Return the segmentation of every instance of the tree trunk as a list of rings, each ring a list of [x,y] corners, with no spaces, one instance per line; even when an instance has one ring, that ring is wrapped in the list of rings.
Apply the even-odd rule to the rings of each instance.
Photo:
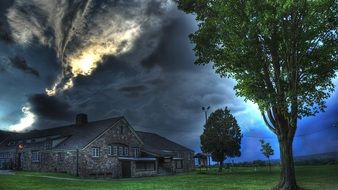
[[[268,157],[269,170],[270,174],[271,172],[271,167],[270,158]]]
[[[224,161],[220,161],[219,166],[219,168],[218,172],[221,173],[222,172],[223,164]]]
[[[295,190],[299,189],[296,182],[295,171],[293,157],[292,146],[293,138],[281,138],[279,135],[280,158],[281,166],[280,180],[279,184],[273,189],[280,190]]]

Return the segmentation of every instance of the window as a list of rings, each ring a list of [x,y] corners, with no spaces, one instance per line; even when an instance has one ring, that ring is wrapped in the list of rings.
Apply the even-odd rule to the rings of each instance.
[[[133,156],[135,157],[139,157],[140,155],[139,156],[140,152],[140,149],[138,147],[134,147],[133,150]]]
[[[179,158],[184,158],[184,153],[179,153],[178,151],[177,156]]]
[[[4,159],[12,157],[11,156],[9,152],[2,152],[4,153],[0,153],[0,158],[4,158]]]
[[[113,153],[112,151],[113,155],[117,156],[117,149],[118,149],[116,145],[114,146],[113,147]]]
[[[92,148],[92,157],[99,157],[100,155],[100,148],[94,147],[96,148]]]
[[[32,154],[31,158],[32,162],[35,162],[36,163],[41,161],[41,152],[39,151],[32,151]]]
[[[154,171],[155,169],[155,162],[153,161],[136,161],[136,171]]]
[[[115,145],[110,145],[109,148],[109,155],[116,156],[117,156],[117,146]]]
[[[123,156],[123,152],[124,150],[122,146],[119,146],[119,156]]]
[[[128,156],[129,154],[129,148],[128,147],[124,147],[124,156]]]

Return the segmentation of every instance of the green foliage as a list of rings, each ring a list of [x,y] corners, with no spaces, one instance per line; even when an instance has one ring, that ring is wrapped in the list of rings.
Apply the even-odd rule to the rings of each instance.
[[[241,96],[256,103],[262,111],[268,110],[272,107],[277,109],[278,113],[290,121],[307,116],[314,115],[325,108],[325,100],[335,88],[331,79],[336,76],[335,72],[338,68],[337,59],[337,4],[335,0],[308,1],[304,0],[298,1],[282,0],[278,1],[262,0],[251,0],[247,1],[239,0],[178,0],[178,7],[188,13],[193,13],[196,17],[199,29],[189,36],[195,45],[194,51],[197,57],[196,64],[204,64],[213,63],[217,73],[223,76],[234,78],[238,83],[235,87],[237,95]]]
[[[268,158],[274,154],[274,151],[271,146],[270,143],[264,142],[264,140],[260,140],[261,144],[261,148],[260,150],[263,154],[264,156]]]
[[[223,109],[219,109],[212,113],[208,119],[206,124],[204,127],[204,131],[200,138],[201,140],[201,147],[202,151],[212,154],[212,158],[216,161],[221,162],[227,157],[231,157],[240,156],[241,140],[242,136],[241,131],[236,119],[230,112],[227,108]]]

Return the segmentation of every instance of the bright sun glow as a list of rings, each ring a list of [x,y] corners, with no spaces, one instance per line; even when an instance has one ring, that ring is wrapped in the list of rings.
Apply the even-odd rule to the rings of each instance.
[[[71,59],[72,63],[72,74],[73,72],[75,77],[80,74],[86,76],[90,74],[95,67],[95,62],[99,60],[100,60],[100,58],[97,54],[91,53],[80,56],[78,59]]]
[[[30,107],[23,106],[22,111],[24,115],[17,124],[16,124],[9,126],[9,130],[19,132],[24,130],[30,127],[35,122],[36,118],[36,116],[31,112]]]

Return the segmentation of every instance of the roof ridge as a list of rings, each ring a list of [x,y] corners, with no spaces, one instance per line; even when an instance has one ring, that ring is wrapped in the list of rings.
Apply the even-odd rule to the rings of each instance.
[[[71,124],[70,124],[57,127],[53,127],[44,129],[34,129],[23,133],[28,133],[32,132],[37,131],[41,132],[49,130],[57,129],[69,127],[72,127],[76,125],[75,123]],[[121,119],[125,117],[123,116],[117,116],[119,117],[115,117],[103,119],[100,120],[90,121],[87,123],[83,125],[92,124],[98,122],[109,121],[107,120],[117,119]]]
[[[158,135],[158,134],[153,132],[149,132],[136,130],[134,131],[138,132],[145,133]],[[159,134],[159,136],[160,136],[160,135]]]

